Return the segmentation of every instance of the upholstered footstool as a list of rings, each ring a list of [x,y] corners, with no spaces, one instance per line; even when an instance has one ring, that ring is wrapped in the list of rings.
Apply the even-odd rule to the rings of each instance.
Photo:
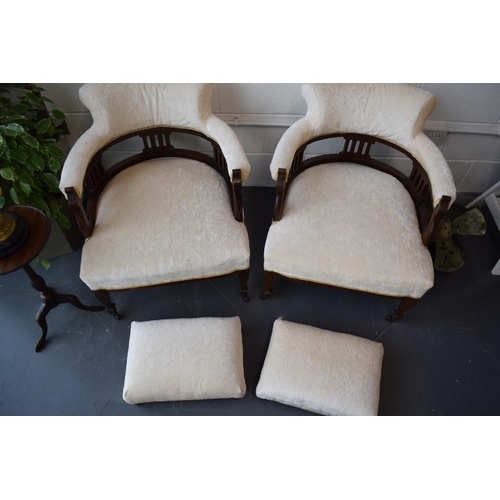
[[[241,323],[239,317],[227,318],[172,319],[142,322],[132,322],[123,393],[123,398],[129,405],[150,402],[229,398],[240,398],[245,395],[246,385],[244,380]]]
[[[297,407],[324,415],[378,415],[378,410],[383,348],[382,344],[351,335],[329,331],[278,319],[274,324],[270,343],[256,392],[258,397]]]

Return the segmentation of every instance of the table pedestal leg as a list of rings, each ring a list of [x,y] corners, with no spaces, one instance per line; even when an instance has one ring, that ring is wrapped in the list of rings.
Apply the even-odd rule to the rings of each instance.
[[[35,348],[36,353],[40,351],[44,345],[48,330],[46,317],[52,309],[63,303],[68,303],[80,309],[93,312],[103,311],[105,308],[101,306],[87,306],[81,303],[79,299],[74,295],[62,294],[57,293],[47,286],[45,280],[40,276],[34,272],[30,265],[26,264],[23,268],[30,280],[31,284],[35,290],[39,291],[41,296],[42,304],[36,316],[36,320],[42,330],[42,334]]]

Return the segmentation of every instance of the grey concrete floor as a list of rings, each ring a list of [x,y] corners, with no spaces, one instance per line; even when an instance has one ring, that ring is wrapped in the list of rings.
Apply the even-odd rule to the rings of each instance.
[[[500,237],[487,209],[482,208],[489,223],[486,236],[459,237],[467,253],[465,266],[452,274],[436,273],[435,285],[399,323],[386,323],[385,316],[396,308],[398,301],[349,291],[277,279],[272,299],[263,302],[257,297],[262,287],[263,248],[272,213],[274,190],[270,188],[244,188],[245,219],[251,243],[250,303],[241,301],[235,276],[113,294],[117,307],[123,317],[119,322],[105,313],[89,313],[64,304],[57,307],[48,316],[49,333],[46,345],[39,354],[33,350],[41,332],[34,319],[41,300],[22,270],[0,277],[0,415],[270,415],[314,415],[296,408],[256,398],[255,391],[266,353],[274,320],[278,318],[354,335],[381,342],[385,350],[382,373],[379,415],[500,415],[500,278],[489,272],[500,257]],[[123,401],[122,394],[131,322],[166,318],[225,317],[237,315],[241,317],[247,394],[243,399],[167,402],[132,406]],[[75,294],[86,304],[98,304],[95,298],[78,276],[81,249],[53,260],[47,273],[38,265],[37,270],[57,292]]]

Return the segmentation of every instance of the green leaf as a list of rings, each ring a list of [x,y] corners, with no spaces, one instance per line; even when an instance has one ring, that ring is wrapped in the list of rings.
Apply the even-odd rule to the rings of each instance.
[[[64,155],[64,151],[59,147],[55,145],[49,145],[48,148],[52,156],[57,157],[65,156]]]
[[[43,177],[47,185],[54,188],[59,188],[59,182],[58,180],[53,174],[49,173],[45,173],[44,172]]]
[[[6,132],[7,134],[15,137],[16,135],[20,134],[25,133],[23,127],[16,123],[9,123],[6,128]]]
[[[17,115],[18,117],[12,121],[23,127],[25,131],[30,129],[34,127],[34,125],[32,125],[31,121],[24,116]],[[12,132],[11,135],[15,135]]]
[[[52,112],[53,115],[56,119],[61,120],[65,120],[66,118],[65,114],[61,111],[56,109],[53,109]]]
[[[28,105],[19,103],[20,104],[14,104],[16,105],[12,106],[11,111],[16,113],[20,113],[30,110],[28,109],[32,109]]]
[[[25,143],[29,146],[33,148],[38,149],[39,144],[37,140],[35,138],[30,135],[23,135],[22,138]]]
[[[15,204],[19,204],[19,201],[18,196],[14,188],[15,187],[12,187],[9,192],[10,195],[12,200],[13,200]]]
[[[22,163],[26,162],[27,158],[26,153],[19,148],[17,149],[11,149],[10,151],[10,155],[13,159],[18,161]]]
[[[20,181],[25,183],[31,186],[31,184],[32,186],[34,181],[33,180],[29,174],[25,172],[17,172],[17,176],[19,180]]]
[[[50,158],[48,162],[50,168],[52,172],[57,173],[61,168],[61,166],[59,162],[56,158]]]
[[[41,98],[43,101],[48,102],[54,104],[54,102],[50,99],[45,96],[41,96]]]
[[[24,182],[19,182],[19,185],[22,191],[27,195],[29,195],[31,192],[31,186]]]
[[[34,170],[33,166],[29,163],[25,162],[23,165],[23,166],[29,173],[29,174],[33,175],[34,174]],[[34,183],[31,181],[28,183],[31,185]]]
[[[30,159],[32,165],[36,168],[41,171],[44,169],[45,165],[44,161],[40,156],[33,154]]]
[[[49,128],[51,125],[51,119],[50,121],[49,117],[38,122],[36,129],[37,133],[42,134],[46,132]]]
[[[47,203],[43,200],[42,196],[33,193],[31,196],[31,200],[33,201],[35,207],[40,209],[44,211],[48,209],[48,207]]]
[[[0,196],[0,209],[3,208],[3,207],[5,203],[5,198],[2,196]]]
[[[37,107],[39,108],[43,108],[43,103],[40,98],[39,98],[34,94],[31,92],[26,92],[25,95],[26,99],[32,103]]]
[[[50,208],[52,211],[54,215],[59,214],[60,212],[60,208],[58,204],[54,200],[50,200],[49,203]]]
[[[15,173],[13,169],[9,168],[4,168],[0,170],[0,175],[5,179],[11,181],[15,180]]]
[[[45,90],[45,89],[41,87],[36,86],[31,90],[34,92],[44,92]]]
[[[70,222],[68,218],[59,212],[60,213],[54,212],[54,216],[58,222],[60,226],[66,229],[69,229],[70,227]]]
[[[36,266],[40,261],[40,263],[45,270],[48,271],[50,267],[50,262],[46,259],[42,259],[40,260],[37,256],[34,261],[30,264],[35,268],[36,268]]]

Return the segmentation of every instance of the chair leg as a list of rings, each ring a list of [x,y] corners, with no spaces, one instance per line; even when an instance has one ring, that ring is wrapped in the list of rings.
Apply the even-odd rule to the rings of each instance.
[[[408,297],[406,297],[401,300],[399,307],[394,315],[390,315],[386,316],[386,320],[390,322],[397,322],[402,319],[404,313],[407,311],[417,303],[419,299]]]
[[[247,302],[249,301],[248,290],[248,284],[247,286],[249,275],[249,269],[244,270],[238,271],[238,276],[240,287],[240,293],[244,301]]]
[[[271,297],[273,290],[273,285],[275,278],[275,273],[268,271],[264,271],[264,290],[260,293],[259,297],[262,299],[268,299]]]
[[[115,304],[111,300],[109,292],[106,290],[93,290],[93,293],[98,300],[103,303],[106,307],[106,311],[116,319],[118,320],[122,318],[118,312],[117,312]]]

